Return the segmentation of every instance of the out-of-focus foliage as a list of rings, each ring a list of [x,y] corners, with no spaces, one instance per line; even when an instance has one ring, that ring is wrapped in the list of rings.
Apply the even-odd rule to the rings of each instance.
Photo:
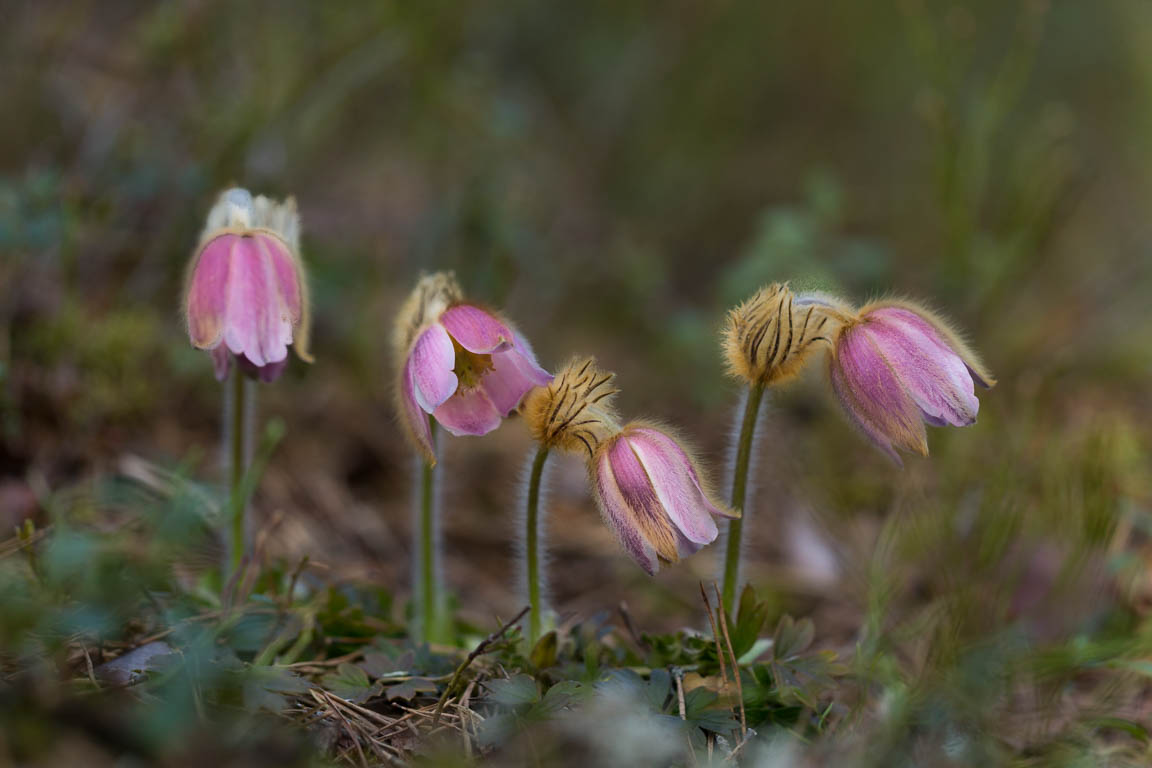
[[[727,307],[775,279],[864,299],[889,292],[926,298],[965,331],[999,378],[972,429],[931,431],[932,458],[894,470],[837,415],[818,370],[774,397],[765,417],[746,534],[750,606],[730,618],[741,674],[750,738],[738,755],[749,764],[1138,765],[1148,761],[1152,514],[1152,226],[1146,213],[1152,181],[1152,6],[1119,0],[649,3],[331,3],[11,2],[0,28],[0,530],[22,533],[0,544],[0,696],[4,747],[18,760],[97,765],[127,753],[170,764],[286,764],[318,754],[351,763],[415,757],[437,765],[468,764],[457,711],[450,736],[412,744],[333,696],[394,717],[431,707],[462,655],[458,648],[407,648],[409,458],[390,412],[389,319],[419,270],[454,268],[470,295],[507,309],[548,367],[587,352],[618,373],[622,411],[676,422],[720,481],[735,391],[722,374],[716,334]],[[578,467],[557,466],[552,492],[552,597],[564,620],[554,648],[523,649],[506,636],[465,675],[477,716],[468,744],[494,762],[636,763],[672,764],[737,747],[723,731],[740,718],[697,594],[715,573],[709,550],[650,580],[626,561],[596,519]],[[299,199],[315,305],[317,361],[260,390],[263,409],[289,425],[254,502],[266,555],[234,606],[222,605],[216,566],[218,392],[206,356],[187,347],[178,305],[185,264],[216,191],[231,183]],[[459,647],[467,648],[520,607],[508,545],[526,436],[513,422],[490,437],[446,446],[447,582],[457,593]],[[155,667],[126,690],[95,692],[88,672],[165,631]],[[614,613],[623,597],[638,631]],[[675,677],[688,689],[681,719]]]

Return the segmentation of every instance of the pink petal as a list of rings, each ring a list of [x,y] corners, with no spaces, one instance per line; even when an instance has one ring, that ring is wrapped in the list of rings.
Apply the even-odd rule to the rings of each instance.
[[[905,310],[881,309],[869,314],[866,320],[865,327],[922,412],[925,419],[935,425],[967,426],[975,422],[980,403],[974,394],[973,379],[966,364],[939,336],[932,327]]]
[[[905,389],[902,383],[883,356],[863,324],[851,327],[842,333],[831,367],[833,388],[847,413],[875,443],[899,461],[893,450],[893,446],[921,452],[926,451],[926,439],[920,410]]]
[[[455,363],[455,353],[451,338],[442,326],[433,324],[420,334],[414,343],[405,368],[411,376],[415,400],[424,411],[431,414],[457,391],[458,377],[453,371]]]
[[[551,375],[541,369],[531,355],[522,351],[518,342],[517,346],[504,352],[499,352],[492,355],[493,369],[485,373],[481,380],[481,385],[499,412],[505,416],[513,411],[520,403],[525,394],[535,387],[548,385],[552,379]]]
[[[502,416],[482,389],[459,390],[432,412],[437,421],[454,435],[484,435],[496,429],[502,423]]]
[[[189,280],[186,310],[189,334],[192,343],[196,348],[207,349],[212,348],[219,343],[223,335],[226,309],[230,253],[237,235],[223,235],[210,241],[200,251]]]
[[[455,305],[441,314],[439,321],[459,344],[467,350],[476,354],[489,354],[511,348],[514,337],[511,331],[502,323],[485,310],[469,305]]]
[[[287,245],[277,237],[261,233],[253,237],[269,255],[278,291],[281,316],[289,325],[289,329],[300,321],[302,312],[301,278],[296,262]],[[291,343],[291,333],[287,343]]]
[[[215,378],[219,381],[223,381],[227,378],[232,358],[232,354],[224,345],[219,345],[210,350],[210,354],[213,362]]]
[[[677,546],[675,529],[644,465],[625,435],[621,434],[606,452],[609,458],[611,470],[621,497],[630,514],[630,523],[656,552],[657,556],[671,562],[677,560]]]
[[[719,532],[712,516],[724,514],[709,502],[701,488],[692,463],[681,447],[672,438],[654,429],[642,427],[626,430],[625,438],[641,462],[665,512],[682,534],[691,542],[702,545],[713,542]]]
[[[407,360],[401,376],[399,399],[401,407],[401,415],[413,436],[421,446],[429,459],[434,458],[434,448],[428,414],[422,409],[416,398],[414,380],[412,372],[412,357]]]
[[[903,462],[892,446],[891,440],[876,426],[870,421],[865,420],[860,414],[861,408],[856,402],[840,366],[833,362],[830,368],[830,377],[833,390],[846,414],[857,428],[898,465],[903,467]]]
[[[610,457],[611,451],[604,451],[594,467],[593,474],[594,488],[603,519],[625,550],[650,576],[657,572],[659,565],[655,549],[648,542],[635,523],[632,510],[622,494],[614,475]]]
[[[275,302],[275,288],[270,274],[271,264],[266,254],[262,252],[254,238],[240,236],[232,238],[228,287],[227,317],[224,338],[226,344],[233,353],[246,356],[255,366],[261,366],[270,361],[265,352],[272,352],[276,359],[283,359],[287,353],[286,347],[279,355],[270,337],[276,330],[269,325],[270,306]]]
[[[239,356],[236,360],[239,369],[245,374],[264,383],[270,383],[276,380],[283,372],[287,366],[287,359],[273,363],[267,363],[262,366],[256,366],[245,356]]]

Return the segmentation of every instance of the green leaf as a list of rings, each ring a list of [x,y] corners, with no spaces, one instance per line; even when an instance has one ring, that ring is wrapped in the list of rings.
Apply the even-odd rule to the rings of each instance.
[[[424,678],[415,677],[387,688],[386,693],[387,699],[391,701],[398,699],[410,701],[418,695],[422,693],[436,693],[438,689],[434,683]]]
[[[554,713],[569,706],[573,700],[580,698],[586,693],[585,686],[579,682],[570,680],[561,682],[549,688],[540,704],[543,711],[548,714]]]
[[[245,709],[263,709],[273,712],[278,712],[284,709],[288,703],[284,694],[299,694],[308,690],[310,686],[308,682],[284,667],[255,666],[247,668],[243,686],[243,697]]]
[[[745,588],[741,598],[740,612],[734,627],[730,628],[733,655],[739,658],[748,652],[759,638],[767,617],[769,607],[766,602],[757,602],[750,586]]]
[[[380,683],[373,684],[364,670],[354,665],[345,663],[340,665],[335,672],[325,676],[321,682],[332,693],[351,702],[360,703],[380,693],[382,687]]]
[[[737,621],[751,615],[757,607],[758,603],[754,590],[751,584],[747,584],[742,591],[738,605],[738,611],[735,618]]]
[[[719,697],[717,693],[707,688],[701,686],[685,692],[685,710],[686,716],[690,719],[694,718],[717,701]]]
[[[812,621],[806,618],[796,622],[791,616],[786,615],[781,618],[774,634],[774,655],[776,659],[786,659],[801,653],[811,645],[815,633]]]
[[[753,663],[765,653],[773,647],[773,640],[769,638],[758,638],[753,644],[750,649],[738,657],[738,661],[740,665],[748,665]]]
[[[377,678],[389,675],[396,676],[400,673],[407,674],[415,668],[413,651],[409,650],[394,656],[384,652],[374,651],[366,653],[359,666],[372,678]]]
[[[557,660],[558,646],[557,632],[549,631],[540,638],[530,653],[529,662],[535,669],[545,669],[554,666]]]
[[[509,707],[515,707],[540,702],[540,694],[535,680],[527,675],[519,674],[503,680],[492,680],[485,684],[488,691],[488,700],[496,704]]]
[[[667,669],[658,668],[651,671],[650,678],[644,689],[644,697],[651,709],[657,712],[663,712],[665,704],[671,691],[671,676]]]

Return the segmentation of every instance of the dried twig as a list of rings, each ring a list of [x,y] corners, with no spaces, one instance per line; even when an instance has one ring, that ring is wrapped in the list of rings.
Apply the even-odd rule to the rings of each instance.
[[[705,588],[703,582],[699,582],[700,589],[708,614],[713,633],[717,656],[719,660],[722,682],[722,691],[727,692],[728,681],[725,658],[720,640],[721,640],[712,606]],[[722,604],[717,608],[721,611],[724,610]]]
[[[739,704],[741,731],[742,738],[746,738],[747,730],[745,709],[743,701],[743,694],[738,661],[733,650],[727,622],[726,612],[722,608],[719,612],[721,628],[728,651],[731,657],[733,668],[733,675],[735,679]],[[719,589],[714,581],[713,585],[718,605],[723,605]]]
[[[321,689],[312,689],[311,692],[314,697],[318,699],[322,699],[327,706],[339,719],[343,724],[353,742],[360,759],[361,765],[366,767],[368,764],[366,757],[360,744],[358,730],[352,725],[328,692]]]
[[[460,677],[475,659],[485,651],[487,647],[498,640],[530,610],[531,606],[525,606],[518,614],[480,642],[457,668],[437,704],[432,721],[433,729],[437,726],[442,715],[444,707],[452,691]]]
[[[94,673],[94,668],[89,651],[86,645],[81,645],[81,647],[85,660],[87,674],[90,681],[95,688],[100,688]]]
[[[469,708],[470,698],[476,684],[475,679],[468,684],[456,705],[461,718],[461,725],[465,755],[469,762],[473,759],[472,737],[473,733],[476,729],[472,719],[473,714]]]
[[[686,721],[686,707],[685,696],[683,686],[683,670],[678,667],[673,667],[671,671],[676,687],[679,716],[681,720]],[[687,745],[687,750],[693,765],[698,765],[698,763],[689,733],[685,731],[685,737]]]

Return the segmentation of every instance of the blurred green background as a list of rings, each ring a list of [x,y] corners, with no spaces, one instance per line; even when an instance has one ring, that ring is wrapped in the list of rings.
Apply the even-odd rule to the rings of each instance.
[[[254,505],[277,557],[309,553],[330,578],[366,580],[407,594],[411,459],[391,410],[391,316],[421,270],[454,269],[472,297],[506,309],[549,368],[588,352],[619,374],[621,411],[678,424],[721,486],[739,385],[724,378],[717,339],[726,309],[771,280],[833,291],[859,303],[877,295],[917,296],[956,321],[999,378],[970,430],[930,430],[931,458],[896,469],[847,425],[827,392],[822,365],[774,397],[763,424],[745,575],[784,610],[816,619],[818,645],[892,654],[912,676],[948,675],[957,653],[1014,626],[1034,641],[1065,641],[1106,626],[1147,636],[1152,489],[1152,216],[1152,4],[1136,2],[781,1],[505,3],[114,2],[8,3],[0,34],[0,518],[5,531],[30,515],[46,523],[48,494],[143,460],[216,479],[220,396],[207,355],[190,349],[179,312],[183,269],[216,193],[228,184],[298,198],[315,307],[314,366],[293,360],[284,379],[261,390],[261,409],[288,425]],[[517,487],[530,441],[516,419],[486,438],[449,441],[445,515],[448,579],[464,614],[479,622],[519,608],[511,556]],[[700,619],[697,581],[716,576],[710,550],[651,580],[623,556],[598,520],[578,462],[558,464],[553,475],[552,588],[562,615],[613,609],[624,595],[642,626],[669,630]]]

